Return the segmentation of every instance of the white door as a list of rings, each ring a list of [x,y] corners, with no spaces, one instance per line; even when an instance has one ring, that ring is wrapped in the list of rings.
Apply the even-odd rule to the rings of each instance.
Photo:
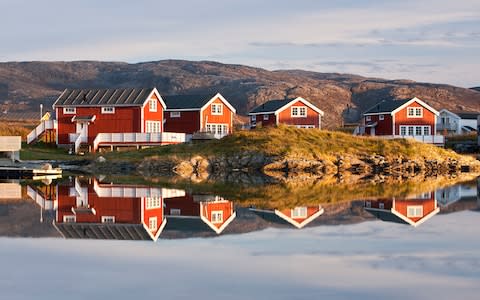
[[[370,130],[370,134],[371,136],[375,136],[375,127],[371,127]]]
[[[88,123],[81,122],[77,122],[76,127],[76,133],[79,134],[80,134],[82,143],[83,142],[87,142],[88,134]]]

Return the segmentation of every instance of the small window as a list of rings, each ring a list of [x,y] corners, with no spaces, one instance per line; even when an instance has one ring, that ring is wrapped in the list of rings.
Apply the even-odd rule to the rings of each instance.
[[[115,217],[113,216],[102,216],[101,218],[101,222],[104,223],[115,223]]]
[[[212,211],[211,214],[211,222],[215,224],[216,223],[222,223],[223,221],[223,211]]]
[[[414,127],[412,126],[408,126],[408,134],[409,136],[413,136],[414,134]]]
[[[76,108],[74,107],[64,107],[63,109],[63,113],[66,114],[75,114],[76,112]]]
[[[256,121],[256,115],[252,115],[251,117],[251,121],[254,122]]]
[[[69,216],[63,216],[63,222],[66,223],[75,223],[76,221],[76,216],[72,215],[67,215]]]
[[[147,210],[152,209],[160,208],[161,206],[161,197],[146,197],[146,208]]]
[[[150,133],[157,133],[161,132],[161,125],[160,121],[146,121],[146,128],[145,132]]]
[[[382,114],[383,115],[379,115],[379,120],[384,120],[384,115]]]
[[[306,107],[302,106],[292,106],[291,109],[291,117],[305,117],[307,116],[307,112]]]
[[[170,215],[175,216],[181,215],[181,209],[173,208],[171,209],[170,210]]]
[[[371,201],[365,201],[365,207],[370,208],[371,208]]]
[[[415,129],[415,135],[417,136],[421,136],[422,134],[422,127],[420,126],[416,126]]]
[[[148,226],[149,230],[153,231],[157,230],[157,217],[151,217],[149,218],[149,222]]]
[[[211,107],[211,114],[214,115],[222,115],[223,113],[223,105],[221,104],[212,104]]]
[[[155,99],[150,99],[149,104],[149,111],[152,112],[156,112],[157,110],[157,100]]]
[[[101,109],[101,113],[104,114],[114,114],[115,112],[115,108],[113,107],[102,107]]]
[[[385,204],[382,202],[380,202],[379,205],[379,209],[384,209],[385,208]]]
[[[264,121],[269,120],[269,115],[265,114],[264,116],[263,114],[263,119]]]
[[[423,108],[419,107],[408,107],[407,110],[407,117],[412,118],[418,118],[423,117]]]
[[[407,217],[413,217],[411,218],[422,217],[423,215],[423,207],[421,206],[407,206]]]
[[[371,121],[371,116],[367,116],[365,117],[366,121]]]
[[[181,117],[181,112],[177,111],[173,111],[171,112],[170,113],[170,118],[177,118]]]
[[[407,127],[405,126],[400,126],[400,135],[405,136],[407,133]]]
[[[307,207],[295,207],[295,208],[291,210],[291,217],[294,218],[306,218],[307,216]]]
[[[423,135],[427,136],[430,135],[430,126],[424,126],[423,129]]]

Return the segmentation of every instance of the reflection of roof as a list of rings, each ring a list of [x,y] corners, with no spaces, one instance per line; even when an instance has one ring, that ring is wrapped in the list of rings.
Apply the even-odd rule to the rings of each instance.
[[[213,233],[212,229],[204,222],[202,221],[200,217],[172,217],[170,216],[166,225],[163,232],[174,231],[179,231],[193,233],[202,233],[200,232],[209,233]]]
[[[122,106],[143,105],[147,98],[155,89],[153,88],[120,88],[118,89],[66,89],[55,102],[53,106]]]
[[[116,223],[112,224],[100,223],[56,223],[54,224],[57,229],[65,238],[78,239],[94,239],[117,240],[153,240],[142,224],[126,224]]]
[[[248,209],[266,221],[272,223],[282,225],[293,226],[300,229],[304,227],[324,213],[324,209],[320,207],[317,212],[301,221],[300,223],[294,219],[284,214],[278,210],[270,211],[272,210],[265,210],[252,208]]]
[[[415,222],[393,209],[389,210],[383,209],[372,208],[364,207],[368,212],[380,219],[384,221],[393,222],[403,224],[411,225],[415,227],[420,225],[438,213],[440,210],[438,207],[434,210],[426,215],[425,215],[419,220]]]

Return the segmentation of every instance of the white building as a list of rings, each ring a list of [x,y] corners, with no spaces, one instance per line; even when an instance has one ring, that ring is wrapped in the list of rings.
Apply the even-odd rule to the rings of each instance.
[[[453,112],[446,109],[442,109],[438,118],[436,127],[439,134],[443,134],[445,133],[454,135],[459,134],[471,133],[477,130],[477,119],[480,114],[480,112]]]

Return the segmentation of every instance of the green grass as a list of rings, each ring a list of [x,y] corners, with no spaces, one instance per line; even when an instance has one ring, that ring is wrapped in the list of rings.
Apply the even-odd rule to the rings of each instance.
[[[20,152],[20,160],[63,160],[67,161],[72,160],[81,160],[86,159],[94,157],[90,155],[83,156],[73,155],[68,154],[68,149],[58,148],[53,144],[46,144],[42,142],[38,142],[30,145],[25,144],[27,143],[22,143],[22,148]]]

